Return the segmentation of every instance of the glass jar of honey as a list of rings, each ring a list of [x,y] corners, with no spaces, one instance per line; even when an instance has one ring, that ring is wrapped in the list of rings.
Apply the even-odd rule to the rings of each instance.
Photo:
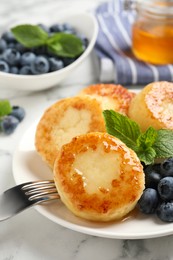
[[[132,27],[132,50],[135,56],[140,60],[154,64],[162,65],[165,64],[173,64],[173,0],[137,0],[128,2],[134,5],[133,6],[136,10],[136,18],[134,23]]]

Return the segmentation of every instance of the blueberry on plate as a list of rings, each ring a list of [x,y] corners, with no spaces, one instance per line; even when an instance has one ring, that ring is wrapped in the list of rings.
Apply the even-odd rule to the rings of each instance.
[[[161,177],[160,168],[160,164],[153,164],[155,165],[150,165],[145,168],[144,167],[145,179],[145,185],[146,187],[155,188],[157,189],[158,184],[162,176]]]
[[[34,60],[31,65],[31,69],[32,73],[36,75],[37,74],[43,74],[49,72],[49,63],[48,59],[43,56],[37,56]]]
[[[0,125],[1,131],[7,135],[8,135],[12,134],[18,125],[19,124],[19,120],[15,117],[11,115],[10,115],[3,117],[1,121],[0,120]]]
[[[173,157],[171,157],[169,158],[164,160],[161,164],[160,169],[161,167],[161,172],[163,176],[173,176]]]
[[[5,72],[7,72],[8,73],[10,69],[8,63],[6,61],[0,60],[0,71]]]
[[[156,213],[159,219],[160,219],[165,222],[173,222],[173,201],[168,201],[170,202],[164,202],[160,203],[156,211]]]
[[[156,190],[152,188],[149,188],[145,189],[141,197],[138,202],[139,208],[142,213],[149,214],[155,213],[157,207],[159,202],[159,199],[158,194]]]
[[[169,176],[167,177],[165,177],[160,180],[158,184],[158,192],[161,198],[161,199],[166,200],[172,200],[173,198],[173,177]]]
[[[25,115],[25,111],[22,107],[18,106],[13,106],[12,108],[12,112],[9,114],[17,118],[19,121],[20,122],[24,119]]]
[[[31,64],[34,60],[36,57],[36,55],[32,52],[26,52],[21,55],[21,60],[20,61],[21,65],[31,65]]]
[[[53,57],[51,57],[50,59],[49,57],[50,70],[51,72],[62,69],[64,66],[64,65],[63,61],[57,58]]]
[[[6,49],[3,53],[3,56],[4,60],[8,62],[10,65],[14,65],[18,64],[20,60],[20,56],[21,56],[19,52],[15,49],[8,48],[10,49]]]

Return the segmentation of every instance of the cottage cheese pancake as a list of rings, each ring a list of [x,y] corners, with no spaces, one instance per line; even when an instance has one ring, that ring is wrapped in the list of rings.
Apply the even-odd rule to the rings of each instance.
[[[145,131],[149,126],[153,126],[156,129],[162,129],[160,128],[169,129],[173,129],[173,83],[167,82],[156,82],[149,84],[138,93],[133,99],[129,107],[128,116],[139,124],[142,130]]]
[[[67,144],[63,145],[54,165],[54,180],[62,201],[67,207],[71,211],[77,216],[90,220],[97,221],[109,221],[122,218],[133,209],[142,194],[144,187],[144,177],[143,168],[139,160],[134,152],[118,139],[106,133],[93,132],[75,137]]]
[[[131,100],[135,95],[136,94],[129,91],[129,90],[120,85],[110,84],[96,84],[87,87],[80,92],[79,94],[82,95],[88,95],[91,97],[96,99],[101,103],[102,107],[103,110],[107,109],[111,109],[123,114],[127,114],[127,113]]]
[[[82,97],[76,97],[63,99],[57,102],[47,109],[43,115],[37,127],[35,139],[35,145],[38,152],[44,160],[45,160],[52,169],[54,162],[60,150],[62,145],[67,143],[71,141],[74,136],[94,131],[105,132],[105,126],[101,107],[99,103],[95,100],[89,98],[89,97],[84,96]]]

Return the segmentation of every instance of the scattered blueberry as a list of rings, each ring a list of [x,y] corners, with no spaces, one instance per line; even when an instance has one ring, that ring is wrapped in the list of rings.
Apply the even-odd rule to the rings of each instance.
[[[19,71],[19,74],[24,75],[32,75],[31,67],[27,65],[22,67],[21,67]]]
[[[51,72],[52,70],[52,72],[63,68],[64,66],[64,65],[63,61],[57,58],[53,57],[51,58],[49,58],[50,70]]]
[[[17,65],[19,63],[20,57],[21,56],[19,52],[15,49],[9,49],[11,48],[7,49],[6,49],[3,54],[3,56],[4,60],[8,62],[8,64],[13,65]]]
[[[4,134],[8,135],[12,134],[18,125],[19,124],[19,120],[15,117],[11,115],[9,115],[4,117],[3,117],[1,121],[0,122],[0,127],[3,133],[6,133]]]
[[[164,176],[173,176],[173,158],[169,158],[167,159],[162,162],[160,168],[161,166],[161,172],[163,175]]]
[[[2,60],[0,60],[0,71],[8,73],[10,71],[8,63]]]
[[[158,207],[156,212],[158,217],[160,217],[158,218],[165,222],[173,222],[173,201],[168,201],[170,202],[164,202],[160,203],[160,205]]]
[[[3,39],[8,43],[13,43],[11,42],[16,43],[17,42],[13,34],[11,33],[13,32],[8,31],[6,32],[4,32],[1,37]]]
[[[146,214],[150,214],[155,213],[156,209],[158,205],[159,200],[157,191],[155,189],[151,188],[147,188],[143,193],[139,201],[138,202],[139,207],[141,212],[145,213]]]
[[[9,114],[17,118],[19,121],[20,122],[24,119],[25,115],[25,111],[22,107],[18,106],[13,106],[12,108],[12,112]]]
[[[49,70],[49,64],[48,59],[43,56],[37,56],[33,61],[31,65],[31,69],[32,73],[36,75],[37,74],[43,74],[48,72]]]

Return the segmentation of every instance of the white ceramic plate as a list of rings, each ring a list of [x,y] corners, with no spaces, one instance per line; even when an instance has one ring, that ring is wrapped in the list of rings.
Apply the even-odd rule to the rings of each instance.
[[[54,222],[67,228],[80,232],[96,236],[103,237],[122,239],[138,239],[158,237],[173,234],[173,223],[164,223],[157,219],[156,217],[148,216],[141,214],[137,211],[134,212],[121,222],[101,223],[92,222],[81,219],[75,216],[64,206],[60,200],[55,202],[55,201],[45,205],[36,206],[36,209],[43,215]],[[26,132],[21,140],[17,149],[14,155],[13,164],[13,171],[16,184],[19,184],[24,182],[31,181],[46,179],[52,179],[52,174],[50,170],[37,153],[34,146],[35,124]]]

